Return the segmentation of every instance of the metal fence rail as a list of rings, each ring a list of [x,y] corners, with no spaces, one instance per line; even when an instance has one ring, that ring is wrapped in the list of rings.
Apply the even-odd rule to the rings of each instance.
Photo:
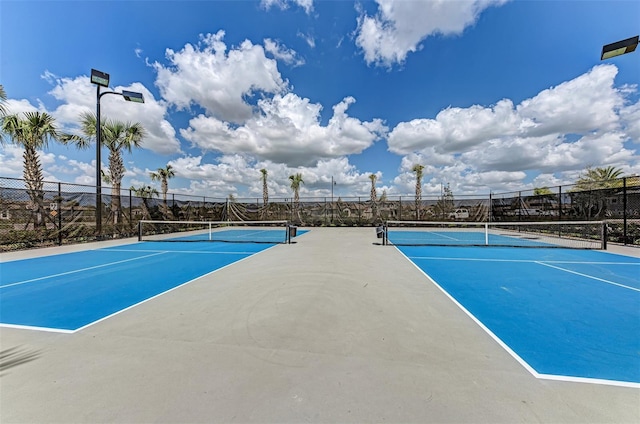
[[[101,198],[102,234],[96,234],[96,191],[95,186],[46,181],[40,189],[29,188],[24,180],[0,177],[0,251],[76,243],[100,239],[132,237],[136,234],[138,220],[145,219],[231,221],[288,220],[300,226],[375,226],[387,220],[462,221],[500,221],[607,220],[609,224],[608,242],[640,246],[640,176],[622,178],[606,184],[606,188],[587,189],[578,185],[567,185],[545,189],[491,194],[484,196],[423,196],[417,201],[413,195],[389,196],[373,201],[367,196],[301,198],[298,203],[289,198],[273,198],[265,205],[260,198],[225,199],[169,193],[166,199],[136,196],[132,190],[124,189],[117,193],[107,188],[103,189]]]

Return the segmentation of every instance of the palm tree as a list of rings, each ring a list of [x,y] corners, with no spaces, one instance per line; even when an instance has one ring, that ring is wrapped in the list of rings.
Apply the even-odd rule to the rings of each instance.
[[[621,169],[610,166],[604,168],[600,167],[595,168],[587,167],[584,174],[580,176],[580,177],[576,183],[576,188],[579,190],[589,190],[605,188],[621,187],[620,177],[621,179],[623,172]]]
[[[580,176],[572,190],[572,201],[578,213],[588,219],[605,216],[607,204],[606,197],[611,195],[611,190],[605,190],[609,189],[622,187],[623,182],[621,178],[623,171],[612,166],[602,168],[597,168],[587,167],[584,174]]]
[[[132,152],[132,147],[140,147],[142,141],[146,134],[145,130],[140,123],[124,123],[120,121],[106,120],[102,120],[101,124],[101,146],[105,146],[109,151],[109,160],[108,175],[112,182],[112,188],[111,207],[114,218],[114,224],[118,224],[120,214],[121,204],[120,193],[122,180],[126,169],[125,169],[122,157],[122,149]],[[96,137],[96,115],[89,113],[84,113],[81,117],[81,128],[86,137]]]
[[[293,214],[298,216],[300,219],[298,210],[299,204],[299,192],[300,184],[304,182],[301,173],[297,173],[294,175],[289,175],[289,179],[291,182],[291,187],[294,193],[294,207]]]
[[[167,164],[165,168],[158,168],[156,172],[151,172],[150,175],[152,181],[161,181],[161,188],[163,199],[163,214],[168,215],[167,199],[168,185],[168,180],[176,175],[171,164]]]
[[[23,148],[23,176],[31,202],[31,207],[35,215],[34,228],[42,227],[44,218],[44,199],[42,167],[39,158],[38,150],[47,147],[50,140],[66,144],[71,142],[82,148],[89,146],[82,138],[60,132],[55,125],[55,119],[47,113],[35,112],[26,112],[23,117],[16,115],[5,116],[2,120],[2,131],[11,137],[14,144]]]
[[[8,111],[5,105],[7,98],[3,85],[0,84],[0,122],[2,122],[1,120],[6,116]],[[3,143],[3,135],[1,131],[0,134],[0,143]]]
[[[371,202],[375,203],[377,200],[377,194],[375,185],[377,178],[378,177],[374,174],[369,174],[369,178],[371,181],[371,185],[370,198]]]
[[[294,193],[294,204],[296,205],[296,209],[299,202],[299,192],[300,184],[304,182],[301,174],[297,172],[297,174],[288,176],[290,181],[291,179],[291,187]]]
[[[3,85],[0,84],[0,117],[3,117],[7,115],[7,109],[5,105],[5,104],[7,100],[7,96],[5,91]]]
[[[377,194],[375,185],[377,178],[376,174],[371,174],[370,173],[369,178],[371,181],[370,199],[372,206],[371,204],[372,212],[372,216],[375,220],[378,214],[377,207]]]
[[[136,196],[142,198],[143,219],[151,219],[151,216],[147,202],[151,198],[154,196],[158,196],[158,190],[148,185],[137,188],[131,185],[130,189]]]
[[[260,171],[262,174],[263,194],[263,203],[265,207],[268,203],[268,194],[267,177],[268,171],[265,169],[261,169]]]
[[[416,173],[415,201],[416,211],[416,219],[418,220],[420,219],[421,191],[421,189],[423,172],[424,166],[419,164],[415,164],[411,170]]]

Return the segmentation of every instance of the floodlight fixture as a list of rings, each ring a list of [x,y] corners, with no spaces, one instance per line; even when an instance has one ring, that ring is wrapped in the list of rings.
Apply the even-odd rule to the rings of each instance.
[[[95,69],[91,69],[91,83],[96,84],[100,86],[107,87],[109,86],[109,74],[100,71]]]
[[[635,51],[638,45],[640,36],[636,36],[624,40],[613,43],[603,46],[601,56],[601,60],[603,60]]]
[[[137,103],[144,103],[144,98],[142,93],[124,90],[123,89],[122,94],[122,95],[126,101],[129,101]]]

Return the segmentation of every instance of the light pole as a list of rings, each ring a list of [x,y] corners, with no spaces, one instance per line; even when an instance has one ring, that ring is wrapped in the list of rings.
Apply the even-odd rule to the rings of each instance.
[[[633,52],[638,47],[640,35],[623,40],[603,46],[601,56],[601,60],[609,59],[609,58]]]
[[[332,175],[331,178],[331,222],[333,225],[334,215],[334,185],[336,184]]]
[[[633,37],[603,46],[601,54],[601,60],[608,59],[617,56],[626,54],[635,51],[639,43],[640,36]],[[626,205],[623,209],[623,239],[625,246],[628,241],[627,208]],[[623,192],[623,204],[626,203],[626,189]],[[626,185],[626,179],[624,181]]]
[[[110,94],[114,94],[122,96],[126,101],[130,101],[138,103],[144,103],[144,98],[142,93],[123,90],[122,92],[108,91],[100,92],[101,87],[109,88],[109,74],[91,68],[91,83],[96,84],[97,88],[96,97],[96,237],[100,238],[102,230],[101,173],[101,125],[100,102],[103,95]]]

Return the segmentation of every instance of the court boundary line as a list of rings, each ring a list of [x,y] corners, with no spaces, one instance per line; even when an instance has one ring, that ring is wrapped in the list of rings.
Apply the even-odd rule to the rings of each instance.
[[[474,258],[464,257],[460,258],[454,257],[421,256],[405,256],[410,259],[442,260],[469,261],[479,261],[510,262],[535,262],[535,260],[527,259],[512,259],[490,258]],[[544,263],[572,264],[586,264],[619,265],[625,265],[640,266],[640,262],[622,262],[600,261],[565,261],[549,260]]]
[[[257,252],[250,252],[240,251],[236,252],[222,251],[200,251],[178,250],[166,250],[144,249],[137,250],[135,249],[118,249],[106,248],[105,250],[111,251],[128,252],[159,252],[170,253],[193,254],[239,254],[237,255],[246,254],[254,254]]]
[[[13,328],[17,329],[30,330],[48,332],[58,333],[71,334],[75,332],[75,330],[59,329],[58,328],[46,327],[32,326],[26,325],[12,324],[0,323],[0,328]]]
[[[640,383],[582,377],[576,377],[560,375],[539,373],[494,333],[468,310],[423,270],[396,246],[393,247],[404,257],[422,274],[456,305],[500,346],[533,376],[537,379],[542,379],[558,381],[571,382],[606,385],[622,387],[636,388],[640,388]],[[508,262],[513,260],[504,260]]]

